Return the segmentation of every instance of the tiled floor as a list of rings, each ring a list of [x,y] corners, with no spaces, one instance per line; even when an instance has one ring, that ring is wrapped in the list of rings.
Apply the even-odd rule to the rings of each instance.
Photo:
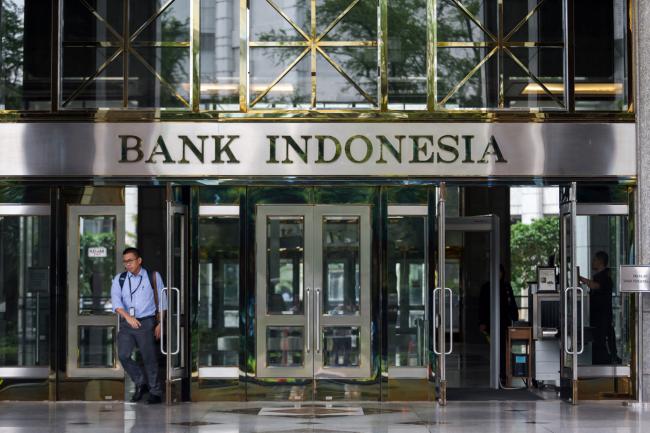
[[[147,406],[143,404],[63,403],[0,403],[0,433],[82,432],[101,433],[131,432],[156,433],[179,432],[266,433],[356,433],[499,432],[580,432],[599,433],[650,432],[650,410],[624,406],[619,402],[582,403],[576,407],[555,400],[534,402],[450,402],[445,408],[432,403],[386,403],[315,405],[306,404],[298,406],[285,404],[253,403],[190,403],[171,406]]]

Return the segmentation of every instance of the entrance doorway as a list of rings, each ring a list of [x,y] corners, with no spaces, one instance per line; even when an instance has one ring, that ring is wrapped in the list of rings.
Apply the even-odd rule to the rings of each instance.
[[[370,257],[371,240],[370,207],[364,206],[299,205],[295,206],[273,205],[259,205],[256,210],[256,240],[256,376],[268,383],[293,381],[297,384],[290,392],[289,399],[304,400],[327,398],[326,393],[319,393],[319,381],[367,379],[371,375]]]

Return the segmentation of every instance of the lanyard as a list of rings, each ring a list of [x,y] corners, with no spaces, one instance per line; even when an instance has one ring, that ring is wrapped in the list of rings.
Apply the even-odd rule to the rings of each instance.
[[[141,275],[138,277],[140,278],[135,290],[132,290],[131,281],[131,276],[128,276],[129,284],[129,288],[131,300],[131,306],[133,306],[133,294],[137,292],[142,282],[143,276]]]

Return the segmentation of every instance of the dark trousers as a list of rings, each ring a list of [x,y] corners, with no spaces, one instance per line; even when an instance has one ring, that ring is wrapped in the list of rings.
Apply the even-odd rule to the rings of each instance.
[[[158,351],[154,334],[155,322],[154,318],[148,318],[140,321],[142,326],[137,329],[130,327],[126,321],[120,318],[120,331],[118,335],[118,354],[120,362],[127,373],[136,385],[148,384],[150,390],[150,394],[160,396],[163,394],[158,380]],[[141,367],[131,356],[135,347],[139,348],[143,362]]]

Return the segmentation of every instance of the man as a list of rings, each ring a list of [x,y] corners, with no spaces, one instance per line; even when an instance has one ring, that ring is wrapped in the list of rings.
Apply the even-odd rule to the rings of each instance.
[[[138,249],[134,248],[126,248],[123,253],[123,262],[126,272],[116,275],[112,283],[111,294],[113,311],[120,316],[120,331],[118,335],[118,353],[121,364],[136,386],[131,402],[140,401],[145,393],[149,391],[148,404],[157,404],[162,402],[162,391],[157,379],[158,375],[158,354],[156,340],[160,339],[162,314],[166,308],[166,301],[162,295],[163,281],[159,273],[155,272],[149,274],[142,266],[142,258]],[[143,362],[142,367],[131,358],[132,353],[135,347],[139,349]]]
[[[592,260],[592,269],[594,274],[591,280],[580,276],[579,281],[589,287],[590,326],[593,332],[592,359],[592,364],[605,364],[620,363],[617,353],[615,334],[613,326],[613,315],[612,304],[613,284],[608,266],[608,254],[603,251],[598,251]]]
[[[513,322],[519,320],[519,313],[518,308],[511,283],[505,277],[505,269],[503,265],[500,265],[499,282],[500,294],[499,298],[500,302],[499,332],[500,338],[500,353],[505,354],[508,327],[512,326]],[[489,281],[483,284],[480,293],[479,318],[479,331],[487,337],[490,333],[490,316],[491,318],[490,301],[491,286]],[[502,378],[506,377],[505,366],[505,357],[502,355],[501,359],[500,372]]]

